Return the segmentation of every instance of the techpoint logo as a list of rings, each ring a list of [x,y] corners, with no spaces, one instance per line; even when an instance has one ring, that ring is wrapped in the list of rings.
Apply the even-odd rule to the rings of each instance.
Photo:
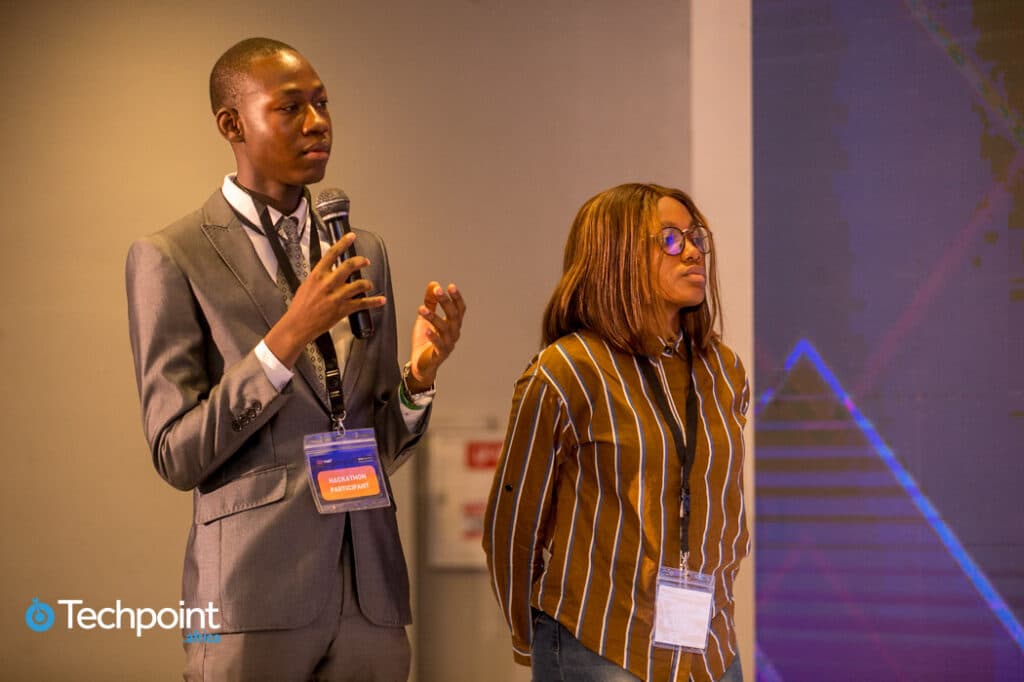
[[[48,604],[40,602],[38,598],[34,598],[25,613],[25,620],[28,627],[35,632],[44,632],[48,630],[52,627],[55,618],[53,609]]]
[[[219,634],[203,632],[203,630],[220,630],[221,624],[215,619],[220,610],[211,602],[204,608],[195,607],[185,608],[184,601],[179,601],[179,608],[164,608],[157,610],[150,608],[131,608],[123,606],[121,600],[116,600],[114,606],[96,609],[83,606],[83,599],[61,599],[56,602],[65,608],[67,629],[91,630],[97,628],[107,630],[133,629],[137,637],[141,637],[143,632],[156,628],[167,630],[180,630],[193,629],[185,638],[185,642],[202,642],[211,643],[220,642]],[[35,597],[25,613],[26,625],[35,632],[46,632],[54,625],[55,617],[53,607]]]

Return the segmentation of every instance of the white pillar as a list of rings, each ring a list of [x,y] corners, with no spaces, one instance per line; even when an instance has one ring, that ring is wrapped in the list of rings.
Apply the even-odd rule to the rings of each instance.
[[[725,319],[725,342],[741,356],[752,382],[754,367],[753,324],[753,234],[751,0],[698,0],[691,3],[690,39],[691,55],[691,172],[693,196],[714,230]],[[735,593],[737,629],[745,677],[754,680],[755,615],[754,588],[754,562],[751,556],[740,571]],[[752,406],[746,433],[748,447],[745,471],[747,522],[753,532],[754,522],[754,483]]]

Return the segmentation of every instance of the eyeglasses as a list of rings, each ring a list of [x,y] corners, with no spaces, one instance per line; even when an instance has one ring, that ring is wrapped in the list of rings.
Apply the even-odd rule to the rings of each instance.
[[[673,256],[680,255],[685,249],[685,240],[689,239],[702,254],[708,254],[711,249],[711,232],[702,224],[696,221],[690,228],[683,230],[673,226],[666,226],[655,236],[665,254]]]

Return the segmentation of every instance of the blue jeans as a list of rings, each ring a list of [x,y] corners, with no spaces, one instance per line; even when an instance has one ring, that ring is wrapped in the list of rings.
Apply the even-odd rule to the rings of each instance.
[[[743,674],[741,665],[740,656],[737,654],[718,682],[743,682]]]
[[[585,647],[563,626],[542,611],[535,619],[533,640],[531,650],[532,661],[531,665],[533,682],[640,682],[638,678],[619,666]],[[737,655],[718,682],[743,682],[743,677],[739,655]]]

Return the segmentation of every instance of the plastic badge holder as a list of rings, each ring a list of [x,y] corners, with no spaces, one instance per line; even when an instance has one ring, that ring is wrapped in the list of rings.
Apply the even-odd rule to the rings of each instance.
[[[706,648],[710,625],[714,584],[713,576],[678,568],[662,567],[659,572],[657,585],[654,635],[654,646],[702,654]]]
[[[347,430],[344,434],[329,432],[305,435],[304,446],[307,463],[308,481],[319,512],[323,514],[357,511],[390,506],[391,502],[381,467],[373,428]]]

